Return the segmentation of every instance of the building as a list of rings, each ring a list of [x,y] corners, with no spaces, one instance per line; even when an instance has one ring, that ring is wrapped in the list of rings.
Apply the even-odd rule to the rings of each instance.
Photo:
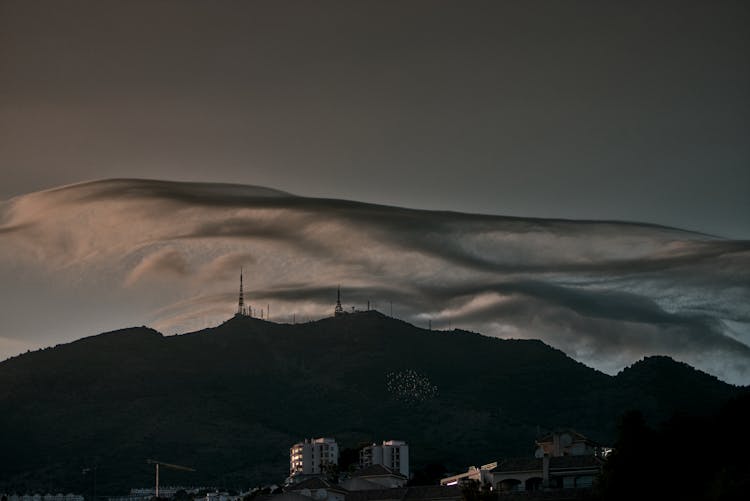
[[[350,478],[344,480],[341,485],[348,491],[375,490],[404,487],[408,481],[407,477],[380,464],[375,464],[353,472]]]
[[[604,461],[603,456],[606,449],[573,430],[565,430],[547,434],[536,441],[535,457],[509,458],[485,465],[479,468],[470,467],[467,472],[442,479],[441,485],[459,485],[464,482],[478,481],[480,485],[488,485],[501,492],[521,492],[562,489],[587,489],[592,487],[594,480],[601,471]]]
[[[39,494],[0,494],[0,498],[4,498],[10,501],[84,501],[84,496],[71,493],[66,494],[60,493],[54,494],[48,493],[43,495]]]
[[[334,438],[317,438],[315,439],[306,439],[302,442],[293,445],[290,449],[290,478],[294,479],[304,475],[319,475],[324,474],[326,465],[337,465],[339,458],[339,448]]]
[[[406,442],[398,440],[383,441],[381,445],[374,443],[370,446],[364,447],[360,452],[359,464],[360,468],[366,468],[373,465],[381,465],[386,467],[394,472],[398,473],[408,479],[410,474],[409,461],[409,447]]]
[[[498,466],[492,471],[494,488],[502,492],[513,491],[530,491],[554,489],[574,489],[591,488],[596,477],[600,473],[604,460],[594,455],[581,455],[577,456],[566,456],[535,458],[514,458],[499,462]]]
[[[591,455],[599,457],[604,457],[604,448],[599,444],[572,429],[565,429],[549,433],[536,440],[536,445],[535,458],[541,458],[546,455],[550,457],[575,456]]]
[[[347,493],[346,489],[323,478],[316,477],[312,477],[300,482],[289,486],[284,489],[285,493],[297,494],[306,498],[311,498],[317,501],[345,501]]]

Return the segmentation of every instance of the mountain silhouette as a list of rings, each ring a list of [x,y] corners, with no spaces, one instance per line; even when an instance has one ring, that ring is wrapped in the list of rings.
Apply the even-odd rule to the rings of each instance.
[[[354,447],[363,442],[393,438],[409,441],[413,470],[435,462],[454,470],[504,457],[533,454],[533,441],[539,431],[569,426],[606,445],[613,442],[618,416],[628,409],[640,409],[654,423],[678,412],[711,412],[742,389],[666,357],[650,357],[613,376],[596,371],[538,340],[503,340],[461,330],[437,331],[422,329],[372,310],[298,324],[279,324],[239,315],[216,327],[170,337],[146,327],[124,329],[21,355],[0,363],[0,491],[91,491],[92,478],[80,472],[96,466],[99,494],[118,494],[132,487],[151,485],[153,473],[146,457],[191,466],[196,473],[162,471],[162,484],[240,486],[282,481],[288,470],[288,446],[305,437],[334,436],[342,447]]]

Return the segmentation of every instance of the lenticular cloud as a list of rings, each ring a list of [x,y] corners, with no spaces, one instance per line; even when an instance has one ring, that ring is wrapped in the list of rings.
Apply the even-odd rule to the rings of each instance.
[[[310,320],[331,314],[339,283],[347,309],[370,306],[421,326],[439,329],[462,328],[500,337],[539,338],[589,365],[611,373],[647,354],[668,354],[735,383],[750,383],[750,242],[728,240],[676,229],[636,223],[531,219],[406,209],[339,200],[308,198],[260,187],[137,180],[107,180],[69,186],[15,198],[0,205],[0,271],[4,301],[0,355],[11,356],[22,342],[39,345],[66,341],[112,322],[148,323],[169,334],[219,323],[233,313],[239,268],[244,268],[248,301],[256,314],[281,322]],[[40,306],[48,318],[36,318]]]

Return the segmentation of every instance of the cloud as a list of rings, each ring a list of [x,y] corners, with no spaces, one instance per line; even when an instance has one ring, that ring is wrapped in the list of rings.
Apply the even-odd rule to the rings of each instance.
[[[180,251],[170,247],[167,247],[154,252],[144,257],[133,269],[128,275],[125,281],[126,285],[130,286],[143,279],[159,280],[179,278],[184,277],[188,275],[188,265],[187,261]]]
[[[669,354],[735,382],[750,383],[750,311],[750,242],[728,240],[672,228],[621,222],[545,220],[404,209],[349,201],[301,197],[260,187],[138,180],[107,180],[75,185],[19,197],[0,205],[0,268],[43,269],[55,280],[79,282],[82,308],[95,297],[99,302],[130,306],[133,313],[172,333],[216,324],[234,313],[238,270],[244,267],[247,299],[258,311],[271,305],[278,321],[330,315],[337,285],[341,284],[347,306],[365,307],[368,302],[387,313],[392,302],[396,315],[421,325],[461,327],[490,335],[539,338],[596,367],[612,373],[646,354]],[[123,290],[111,290],[113,282],[127,285]]]

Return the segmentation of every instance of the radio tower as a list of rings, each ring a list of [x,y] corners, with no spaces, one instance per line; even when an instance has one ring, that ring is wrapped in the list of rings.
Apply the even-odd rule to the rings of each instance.
[[[334,312],[334,316],[339,316],[344,314],[343,308],[341,304],[340,297],[340,286],[338,286],[337,293],[337,300]]]
[[[243,282],[243,271],[241,267],[240,279],[239,298],[238,304],[238,308],[236,316],[247,316],[247,309],[244,303]]]

